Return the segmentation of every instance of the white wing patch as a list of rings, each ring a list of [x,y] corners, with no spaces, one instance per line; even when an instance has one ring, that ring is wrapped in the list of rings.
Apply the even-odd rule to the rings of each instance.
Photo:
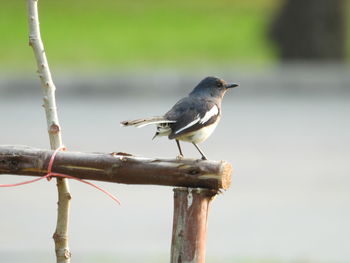
[[[177,121],[164,120],[166,121],[162,120],[157,120],[159,121],[151,121],[138,124],[134,125],[136,126],[134,127],[141,128],[148,125],[153,124],[171,123],[175,123]]]
[[[177,134],[186,129],[194,125],[200,121],[200,119],[199,115],[197,115],[195,120],[189,123],[185,126],[175,132],[175,134]]]
[[[212,117],[217,115],[219,114],[219,110],[217,106],[215,105],[202,117],[204,118],[200,119],[199,123],[203,124],[204,123],[211,119]]]

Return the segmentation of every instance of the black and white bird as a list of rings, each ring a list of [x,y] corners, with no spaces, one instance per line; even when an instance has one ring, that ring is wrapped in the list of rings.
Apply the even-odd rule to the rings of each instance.
[[[153,138],[161,136],[168,136],[169,139],[175,139],[180,153],[179,157],[183,157],[183,155],[179,141],[191,142],[201,154],[203,160],[207,160],[207,158],[197,144],[198,144],[206,140],[213,132],[221,118],[221,105],[223,97],[227,90],[239,86],[236,84],[229,84],[225,81],[216,77],[206,77],[196,86],[188,96],[180,100],[163,116],[152,117],[121,122],[122,126],[134,126],[139,128],[151,124],[156,124],[157,130]]]

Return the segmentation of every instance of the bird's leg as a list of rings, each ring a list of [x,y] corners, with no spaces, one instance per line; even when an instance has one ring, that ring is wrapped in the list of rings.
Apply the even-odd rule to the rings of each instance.
[[[193,142],[193,144],[200,153],[202,156],[201,160],[202,159],[203,160],[207,160],[207,158],[198,146]]]
[[[177,158],[180,159],[184,156],[183,155],[180,145],[179,140],[175,139],[177,146],[179,150],[179,156],[178,154]]]

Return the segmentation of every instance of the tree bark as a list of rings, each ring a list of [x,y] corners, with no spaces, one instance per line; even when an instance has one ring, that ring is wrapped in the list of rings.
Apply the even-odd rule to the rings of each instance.
[[[174,209],[173,228],[171,250],[171,263],[205,263],[205,254],[206,236],[209,207],[210,202],[216,194],[216,192],[208,189],[195,188],[197,189],[189,188],[174,188]]]
[[[109,153],[93,153],[71,152],[58,152],[53,165],[52,172],[65,174],[82,179],[128,184],[143,184],[190,187],[198,187],[211,189],[216,191],[229,189],[231,181],[232,166],[224,161],[216,161],[189,159],[164,159],[137,157],[123,154]],[[0,174],[9,174],[39,176],[47,174],[47,167],[53,151],[37,149],[29,147],[17,146],[0,146]]]
[[[55,96],[55,92],[56,88],[52,79],[43,43],[41,37],[37,4],[38,0],[27,0],[28,12],[29,34],[29,44],[33,49],[37,64],[38,72],[41,82],[45,112],[46,113],[47,127],[50,141],[51,149],[56,149],[62,146],[61,129],[58,118]],[[69,214],[70,202],[71,196],[67,179],[63,178],[57,178],[58,201],[57,220],[56,229],[53,236],[55,242],[56,260],[59,263],[69,263],[71,255],[68,244],[68,236]]]

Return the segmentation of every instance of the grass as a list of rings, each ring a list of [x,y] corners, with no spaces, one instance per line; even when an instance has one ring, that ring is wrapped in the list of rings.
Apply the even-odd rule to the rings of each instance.
[[[266,30],[277,4],[277,0],[254,0],[250,1],[238,0],[233,1],[227,0],[181,0],[177,1],[145,0],[124,1],[120,0],[105,0],[95,1],[89,0],[61,1],[45,0],[39,0],[39,7],[42,35],[50,63],[62,67],[96,67],[107,66],[132,67],[143,66],[152,67],[173,66],[188,67],[205,64],[218,65],[245,63],[264,63],[274,60],[276,56],[272,46],[266,38]],[[28,46],[26,7],[25,1],[12,1],[0,0],[2,8],[0,10],[0,33],[2,37],[0,47],[0,66],[9,68],[32,67],[34,63],[32,51]]]

